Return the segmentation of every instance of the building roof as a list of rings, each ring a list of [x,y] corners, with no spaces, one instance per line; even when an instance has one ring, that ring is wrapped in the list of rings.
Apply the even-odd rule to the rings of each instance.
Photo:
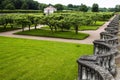
[[[44,9],[45,10],[52,10],[56,11],[57,9],[52,6],[50,6]]]

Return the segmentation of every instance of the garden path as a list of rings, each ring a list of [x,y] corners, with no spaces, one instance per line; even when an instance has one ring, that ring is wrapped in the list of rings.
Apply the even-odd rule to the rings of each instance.
[[[53,41],[66,42],[78,43],[83,44],[93,44],[93,41],[99,39],[100,37],[100,32],[103,32],[105,27],[109,24],[109,21],[107,22],[102,26],[98,29],[96,30],[84,31],[80,31],[78,32],[88,33],[90,36],[87,38],[83,40],[77,40],[65,39],[57,38],[43,37],[32,36],[22,35],[18,35],[12,34],[20,31],[22,30],[20,29],[21,30],[17,30],[5,32],[0,33],[0,36],[12,37],[19,38],[31,39],[40,40],[46,40]],[[41,25],[40,25],[36,27],[38,27],[39,28],[43,26]],[[28,30],[28,28],[24,29],[27,30]]]

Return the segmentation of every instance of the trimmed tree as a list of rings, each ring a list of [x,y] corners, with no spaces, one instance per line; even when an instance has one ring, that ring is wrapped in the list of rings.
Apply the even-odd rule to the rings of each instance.
[[[92,5],[92,12],[99,12],[99,5],[95,3]]]

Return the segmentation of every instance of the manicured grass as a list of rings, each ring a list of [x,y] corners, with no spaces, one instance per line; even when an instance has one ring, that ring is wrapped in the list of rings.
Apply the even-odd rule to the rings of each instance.
[[[84,30],[96,30],[100,27],[98,26],[81,26],[80,25],[79,30],[83,31]]]
[[[93,51],[93,46],[91,45],[75,44],[58,42],[33,40],[21,39],[12,38],[0,37],[0,76],[0,80],[77,80],[77,75],[78,69],[76,61],[80,56],[85,55],[91,55]]]
[[[77,39],[81,40],[84,39],[89,36],[89,34],[81,33],[75,34],[75,32],[66,31],[64,32],[58,31],[53,33],[49,30],[39,29],[35,30],[21,32],[15,33],[17,34],[28,35],[39,36],[52,37],[60,38],[71,39]]]
[[[79,30],[96,30],[100,27],[106,22],[104,21],[97,21],[95,25],[91,25],[85,26],[83,25],[79,27]],[[43,29],[51,29],[47,26],[43,27],[41,28]],[[75,30],[73,29],[75,28],[71,27],[72,30]]]
[[[97,20],[96,25],[83,26],[81,26],[80,25],[79,30],[96,30],[100,27],[106,22],[103,21],[98,21]]]

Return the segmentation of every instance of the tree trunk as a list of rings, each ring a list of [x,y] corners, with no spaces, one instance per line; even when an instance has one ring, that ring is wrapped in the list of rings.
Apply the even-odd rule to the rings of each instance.
[[[51,31],[53,34],[53,28],[54,27],[50,26]]]
[[[57,31],[57,27],[55,25],[55,31]]]
[[[35,25],[35,29],[37,29],[37,25]]]
[[[22,30],[24,33],[24,26],[22,26]]]
[[[13,25],[11,23],[10,27],[11,25],[11,29],[13,29]]]
[[[6,31],[7,27],[6,26],[8,25],[4,25],[4,28]]]
[[[30,24],[29,26],[29,32],[30,30]]]
[[[78,26],[76,26],[75,29],[75,33],[78,34]]]
[[[96,25],[96,21],[97,22],[96,20],[94,24]]]
[[[6,29],[6,25],[4,25],[4,29]]]
[[[63,26],[61,29],[62,33],[64,30]]]

